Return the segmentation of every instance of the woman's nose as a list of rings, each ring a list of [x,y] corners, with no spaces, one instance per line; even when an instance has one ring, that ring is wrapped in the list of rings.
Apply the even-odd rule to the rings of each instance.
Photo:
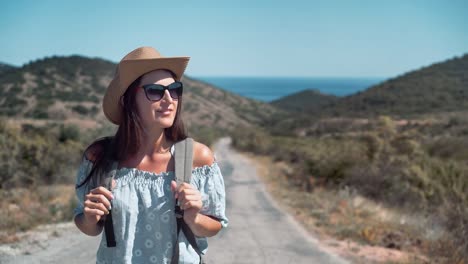
[[[164,95],[162,99],[162,100],[166,101],[170,103],[174,102],[173,101],[172,97],[170,95],[169,91],[167,90],[164,91]]]

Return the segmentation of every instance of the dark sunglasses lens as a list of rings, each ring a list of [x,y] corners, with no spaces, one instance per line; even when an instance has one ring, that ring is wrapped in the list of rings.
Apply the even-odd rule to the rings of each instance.
[[[163,97],[164,93],[164,87],[163,87],[159,85],[151,85],[149,86],[145,86],[146,96],[147,94],[148,99],[152,100],[153,101],[158,101]]]
[[[170,84],[168,88],[170,95],[172,98],[177,100],[182,94],[183,90],[183,88],[182,83],[178,82],[176,82],[171,84]]]
[[[183,86],[181,82],[173,82],[175,83],[171,83],[168,87],[168,89],[182,88],[182,86]]]

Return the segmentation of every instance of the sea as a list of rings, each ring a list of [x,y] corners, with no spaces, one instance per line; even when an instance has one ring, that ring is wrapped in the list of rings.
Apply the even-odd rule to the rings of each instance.
[[[375,77],[369,78],[327,77],[220,77],[196,77],[194,78],[213,85],[217,87],[237,94],[249,98],[265,102],[270,102],[291,94],[308,89],[314,89],[320,91],[321,93],[333,95],[341,97],[353,94],[371,87],[386,80],[386,78],[379,78]]]

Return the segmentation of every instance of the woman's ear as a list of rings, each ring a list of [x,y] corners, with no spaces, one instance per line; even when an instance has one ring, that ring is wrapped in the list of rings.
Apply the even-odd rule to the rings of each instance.
[[[119,102],[122,108],[124,108],[124,96],[121,96],[120,98],[120,102]]]

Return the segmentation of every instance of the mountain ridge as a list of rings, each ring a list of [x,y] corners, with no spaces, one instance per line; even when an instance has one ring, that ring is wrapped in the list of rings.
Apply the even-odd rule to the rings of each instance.
[[[401,118],[443,112],[463,111],[468,109],[468,54],[465,54],[413,70],[381,82],[366,89],[344,97],[335,97],[319,93],[304,91],[289,95],[274,101],[270,103],[281,109],[296,112],[308,113],[311,118],[349,117],[360,118],[375,117],[381,115],[387,115]]]
[[[55,56],[39,59],[17,68],[12,68],[0,75],[0,115],[10,119],[27,120],[52,120],[56,121],[75,120],[94,121],[96,126],[106,120],[101,109],[102,98],[107,86],[111,80],[116,67],[115,63],[98,58],[92,58],[76,55],[70,56]],[[269,116],[281,111],[268,104],[245,98],[189,77],[185,75],[183,79],[184,85],[184,120],[188,125],[205,126],[216,126],[223,129],[229,129],[239,126],[250,126],[254,123],[260,123]]]
[[[338,101],[325,106],[317,115],[323,117],[338,116],[361,117],[383,115],[389,115],[403,117],[431,113],[449,111],[455,111],[468,108],[468,54],[442,61],[434,63],[389,79],[377,85],[370,87],[367,89],[342,98]]]
[[[261,126],[284,125],[288,128],[309,127],[312,119],[335,117],[369,117],[381,115],[390,115],[398,118],[429,113],[457,111],[468,109],[468,54],[432,64],[400,75],[382,82],[367,89],[345,97],[339,97],[323,94],[312,90],[304,91],[286,96],[268,104],[249,99],[221,89],[203,81],[187,76],[183,78],[186,88],[184,107],[185,122],[190,125],[205,126],[209,125],[226,129],[256,124]],[[6,64],[0,64],[0,115],[19,120],[82,120],[89,124],[93,122],[97,125],[105,120],[101,107],[102,96],[115,71],[116,64],[107,60],[76,55],[69,56],[53,56],[44,58],[16,67]]]

